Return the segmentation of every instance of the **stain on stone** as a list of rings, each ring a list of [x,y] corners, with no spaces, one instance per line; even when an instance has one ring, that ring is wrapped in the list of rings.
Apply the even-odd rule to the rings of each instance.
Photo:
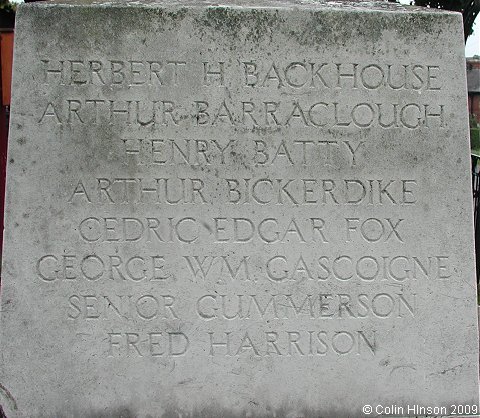
[[[159,418],[344,418],[349,415],[345,411],[335,410],[328,410],[320,411],[316,409],[304,406],[294,407],[290,405],[285,405],[278,408],[273,408],[268,406],[262,407],[255,405],[249,408],[245,408],[241,410],[234,410],[220,406],[214,403],[213,405],[195,408],[190,412],[174,406],[169,407]],[[256,402],[252,400],[249,405]]]
[[[137,418],[136,414],[127,408],[119,408],[119,409],[110,413],[108,413],[94,412],[83,416],[86,418]]]
[[[134,413],[129,407],[121,406],[116,408],[106,408],[102,410],[97,410],[66,412],[57,412],[53,418],[112,418],[138,418],[138,414]]]
[[[237,41],[239,38],[256,43],[279,29],[287,37],[296,39],[299,44],[307,46],[319,46],[329,44],[345,45],[350,39],[360,39],[371,44],[375,44],[381,41],[385,31],[390,31],[403,38],[407,41],[412,41],[417,37],[425,34],[437,35],[443,30],[443,26],[438,24],[440,19],[446,19],[445,23],[453,22],[456,16],[448,15],[439,15],[432,13],[406,13],[400,16],[378,11],[369,11],[357,14],[356,18],[359,23],[351,26],[351,12],[338,10],[314,10],[305,12],[305,19],[302,25],[294,25],[288,21],[288,12],[280,8],[267,10],[251,9],[235,9],[223,7],[210,7],[202,15],[194,20],[199,31],[205,34],[205,28],[210,28],[216,32],[221,32],[226,38]]]
[[[390,360],[387,358],[384,359],[379,362],[379,363],[380,366],[384,366],[385,367],[389,365],[390,364]]]
[[[258,42],[267,35],[270,40],[273,32],[285,21],[280,15],[279,10],[234,9],[225,7],[209,7],[205,12],[194,20],[199,31],[204,34],[205,28],[209,28],[216,32],[220,32],[230,41],[238,42],[239,37],[247,41]]]

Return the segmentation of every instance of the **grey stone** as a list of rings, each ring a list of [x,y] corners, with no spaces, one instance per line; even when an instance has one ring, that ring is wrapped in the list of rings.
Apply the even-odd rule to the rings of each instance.
[[[17,20],[2,282],[0,404],[8,418],[27,417],[355,417],[382,413],[401,415],[445,415],[456,412],[474,412],[478,404],[478,348],[465,68],[461,19],[457,14],[379,3],[284,1],[213,4],[206,2],[142,2],[52,2],[20,6]]]

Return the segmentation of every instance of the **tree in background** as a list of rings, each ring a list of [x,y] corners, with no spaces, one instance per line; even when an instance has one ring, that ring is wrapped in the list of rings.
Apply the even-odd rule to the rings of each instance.
[[[9,28],[13,28],[14,24],[15,16],[15,11],[16,5],[8,0],[0,0],[0,28],[2,29]]]
[[[15,10],[15,4],[12,3],[8,0],[0,0],[0,8],[1,10],[5,10],[10,12],[14,12]]]

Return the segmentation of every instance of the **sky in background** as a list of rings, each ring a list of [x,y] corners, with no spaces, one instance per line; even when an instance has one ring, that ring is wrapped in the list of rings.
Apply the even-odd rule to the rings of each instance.
[[[467,41],[466,47],[466,51],[465,53],[467,57],[471,57],[475,55],[479,55],[480,57],[480,14],[475,21],[474,31],[473,35],[470,36]]]
[[[471,57],[475,55],[480,55],[480,14],[475,21],[474,32],[468,39],[466,46],[465,53],[466,57]],[[410,4],[410,0],[400,0],[400,3],[405,4]],[[9,0],[15,3],[19,3],[23,2],[23,0]]]

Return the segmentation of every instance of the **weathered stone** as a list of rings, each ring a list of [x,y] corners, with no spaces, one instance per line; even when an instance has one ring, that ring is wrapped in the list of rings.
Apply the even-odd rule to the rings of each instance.
[[[390,412],[398,415],[453,414],[452,405],[478,405],[478,344],[463,40],[460,15],[383,3],[317,2],[243,2],[218,6],[204,2],[55,2],[20,6],[17,23],[2,291],[0,403],[8,418],[25,417],[359,417],[365,404],[373,407],[372,416]]]

